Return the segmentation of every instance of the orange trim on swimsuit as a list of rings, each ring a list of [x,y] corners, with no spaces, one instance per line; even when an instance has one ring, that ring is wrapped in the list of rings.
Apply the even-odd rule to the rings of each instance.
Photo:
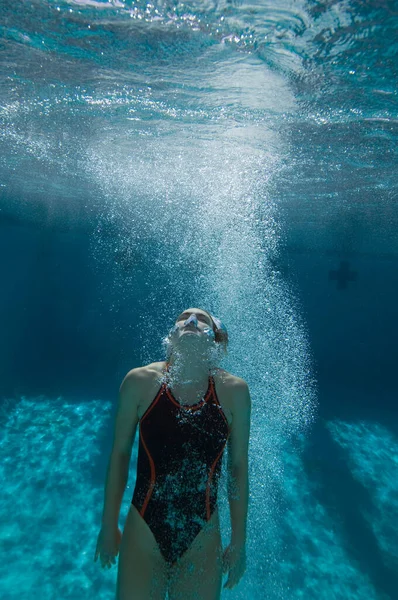
[[[151,478],[149,488],[143,504],[140,511],[141,516],[144,516],[145,511],[150,499],[152,495],[155,484],[156,478],[156,471],[154,462],[152,457],[148,449],[143,436],[141,426],[140,427],[140,438],[148,458],[150,464]],[[163,385],[155,400],[151,404],[145,412],[140,420],[140,424],[151,411],[157,403],[161,395],[163,390]]]
[[[216,395],[214,379],[209,375],[208,390],[201,401],[191,406],[178,403],[165,382],[141,419],[137,467],[137,477],[132,502],[152,532],[163,556],[168,564],[174,564],[189,548],[205,523],[209,520],[216,507],[218,482],[221,470],[221,459],[229,434],[228,422]]]
[[[210,492],[211,484],[215,468],[218,462],[224,451],[229,435],[229,431],[230,429],[228,421],[220,403],[217,396],[213,382],[213,376],[210,379],[211,392],[213,392],[213,397],[215,398],[216,402],[220,409],[220,412],[223,417],[228,428],[228,436],[222,448],[214,462],[210,470],[206,488],[206,510],[207,520],[209,520],[211,516],[210,501]]]
[[[191,405],[179,403],[174,397],[171,391],[167,386],[166,388],[166,392],[168,397],[174,404],[180,408],[186,409],[189,410],[195,410],[199,408],[204,405],[207,401],[211,393],[211,387],[209,386],[208,390],[204,398],[201,399],[198,403]]]
[[[220,412],[225,421],[226,424],[228,428],[228,434],[229,436],[230,429],[230,425],[220,402],[219,401],[215,388],[214,382],[214,378],[210,376],[210,382],[211,392],[213,392],[213,395],[220,410]]]
[[[214,471],[220,458],[222,455],[225,448],[226,442],[225,442],[222,448],[214,462],[210,470],[207,483],[206,490],[206,511],[207,521],[209,521],[211,516],[210,499],[210,489]]]

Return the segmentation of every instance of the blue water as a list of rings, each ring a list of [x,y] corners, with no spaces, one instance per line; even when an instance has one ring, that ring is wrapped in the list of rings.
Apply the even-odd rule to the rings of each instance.
[[[238,587],[222,596],[234,600],[395,600],[398,596],[398,546],[396,528],[398,513],[398,422],[396,406],[396,295],[398,288],[397,135],[398,3],[370,1],[163,2],[80,0],[14,2],[3,0],[0,9],[0,251],[2,341],[0,352],[1,440],[1,599],[67,600],[115,597],[116,568],[103,572],[93,558],[102,510],[105,471],[109,455],[118,385],[129,368],[162,358],[162,339],[176,316],[186,306],[201,306],[219,315],[229,328],[230,348],[224,367],[249,381],[253,404],[250,456],[250,498],[247,573]],[[135,448],[119,523],[123,526],[134,487]],[[228,543],[228,514],[224,478],[220,497],[224,543]]]

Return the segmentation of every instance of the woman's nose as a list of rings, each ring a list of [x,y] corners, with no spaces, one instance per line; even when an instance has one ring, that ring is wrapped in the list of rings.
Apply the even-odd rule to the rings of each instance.
[[[186,320],[184,324],[185,326],[191,324],[189,323],[193,323],[197,328],[198,322],[196,315],[192,314],[191,314],[189,318]]]

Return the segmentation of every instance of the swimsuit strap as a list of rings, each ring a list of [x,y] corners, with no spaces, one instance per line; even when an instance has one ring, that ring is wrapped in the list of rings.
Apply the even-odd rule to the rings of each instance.
[[[166,380],[163,384],[163,387],[170,398],[171,395],[173,401],[174,401],[180,406],[185,407],[194,408],[205,403],[207,403],[211,395],[216,400],[216,404],[221,407],[215,390],[215,386],[214,377],[209,374],[208,380],[208,384],[205,395],[203,397],[199,402],[192,405],[185,405],[177,401],[174,397],[172,392],[167,383],[167,375],[169,370],[170,363],[166,362],[166,367],[164,371],[166,376]]]

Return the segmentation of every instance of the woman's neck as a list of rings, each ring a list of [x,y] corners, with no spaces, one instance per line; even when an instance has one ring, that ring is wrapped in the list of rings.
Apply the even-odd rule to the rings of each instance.
[[[188,360],[181,356],[177,356],[172,355],[168,362],[168,378],[173,387],[189,387],[191,386],[195,388],[202,387],[205,383],[207,384],[210,372],[210,361],[201,359]]]

